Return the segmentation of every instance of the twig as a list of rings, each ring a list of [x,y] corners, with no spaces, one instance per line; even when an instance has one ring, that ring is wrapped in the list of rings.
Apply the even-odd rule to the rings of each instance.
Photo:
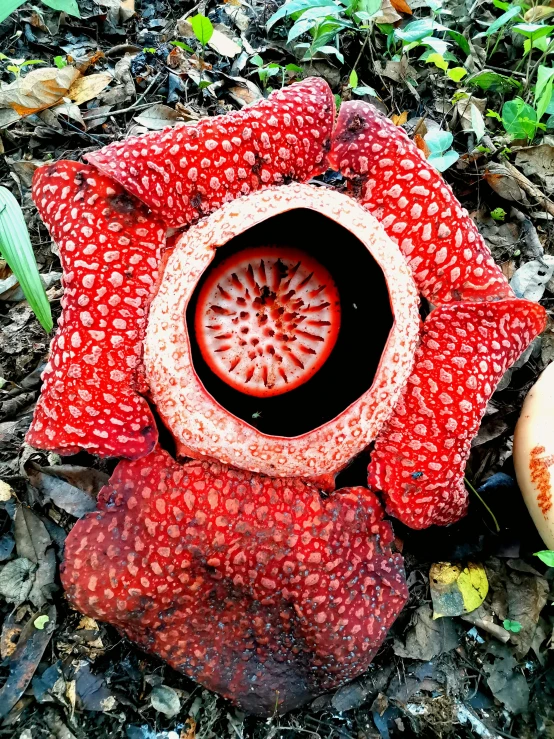
[[[153,88],[161,74],[159,70],[148,87],[137,99],[132,105],[125,109],[121,109],[116,111],[91,116],[86,119],[87,122],[101,118],[129,112],[138,109],[138,107],[141,102],[151,90]],[[151,103],[146,104],[140,108],[150,107]]]
[[[521,228],[529,254],[534,259],[541,259],[544,253],[543,247],[540,241],[536,230],[530,219],[523,213],[514,207],[512,206],[510,214],[521,224]]]
[[[467,478],[464,478],[465,483],[472,493],[473,492],[478,499],[482,504],[488,512],[493,520],[497,534],[500,532],[500,527],[496,518],[493,512],[481,496],[469,481]]]
[[[114,111],[111,111],[84,118],[85,123],[95,120],[125,113],[129,112],[133,110],[140,110],[151,107],[154,103],[148,103],[141,105],[137,105],[136,103],[131,106],[127,108]]]
[[[519,186],[529,195],[537,201],[544,210],[554,217],[554,204],[548,197],[543,194],[541,190],[522,174],[514,165],[507,161],[503,161],[503,166],[516,181]]]
[[[491,65],[486,65],[486,69],[488,69],[511,76],[518,76],[525,80],[526,74],[518,72],[514,70],[510,70],[505,68],[493,66]]]
[[[369,39],[369,28],[366,33],[364,41],[360,49],[360,51],[356,59],[352,68],[353,71],[355,71],[364,51]]]

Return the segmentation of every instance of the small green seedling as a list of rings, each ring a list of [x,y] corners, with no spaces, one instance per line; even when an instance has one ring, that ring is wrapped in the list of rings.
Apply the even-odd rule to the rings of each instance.
[[[503,622],[504,629],[515,634],[519,633],[521,631],[522,627],[521,623],[515,620],[505,619]]]
[[[190,19],[191,25],[196,38],[204,48],[209,43],[214,31],[211,21],[205,16],[201,14],[197,14]]]
[[[39,630],[43,630],[46,625],[50,620],[48,616],[46,615],[40,615],[35,619],[34,624],[35,628]]]
[[[449,132],[436,129],[430,131],[424,136],[424,140],[431,152],[428,158],[429,163],[433,165],[439,172],[443,172],[451,166],[458,160],[459,156],[457,152],[450,148],[453,141],[453,135]]]
[[[504,221],[504,220],[506,216],[506,212],[503,208],[499,207],[491,211],[490,216],[496,221]]]

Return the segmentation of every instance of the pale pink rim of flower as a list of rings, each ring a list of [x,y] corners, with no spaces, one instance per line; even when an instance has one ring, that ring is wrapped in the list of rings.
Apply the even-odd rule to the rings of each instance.
[[[418,293],[409,268],[397,245],[390,239],[376,219],[348,196],[334,191],[303,184],[291,184],[264,190],[229,203],[187,231],[178,241],[167,262],[159,290],[151,305],[144,346],[144,364],[153,402],[177,443],[178,451],[188,456],[214,458],[224,463],[271,476],[312,478],[337,473],[372,441],[390,415],[411,372],[420,328]],[[303,435],[289,438],[264,434],[229,412],[208,393],[194,369],[186,320],[187,305],[200,278],[214,257],[216,249],[255,225],[281,213],[298,208],[308,209],[321,213],[349,231],[362,242],[382,269],[387,283],[394,322],[371,387],[359,398],[331,421]]]

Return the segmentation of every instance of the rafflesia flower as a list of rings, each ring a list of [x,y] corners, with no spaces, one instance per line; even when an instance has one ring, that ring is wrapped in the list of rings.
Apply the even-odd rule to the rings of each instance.
[[[32,189],[40,214],[59,247],[64,273],[63,309],[27,442],[65,455],[81,450],[123,458],[100,496],[98,510],[79,521],[68,536],[62,580],[70,600],[83,613],[110,622],[147,650],[252,712],[285,711],[365,671],[407,597],[400,555],[391,552],[392,533],[374,491],[360,487],[334,491],[336,475],[374,441],[368,485],[383,495],[388,512],[415,528],[455,522],[467,511],[462,471],[486,404],[501,376],[545,325],[544,311],[536,304],[516,299],[469,217],[443,179],[402,132],[365,103],[343,103],[336,123],[334,99],[325,81],[308,78],[243,111],[126,140],[88,155],[88,165],[64,160],[38,169]],[[308,181],[331,167],[345,175],[345,193]],[[421,328],[418,292],[435,307]],[[158,429],[172,455],[159,446]]]

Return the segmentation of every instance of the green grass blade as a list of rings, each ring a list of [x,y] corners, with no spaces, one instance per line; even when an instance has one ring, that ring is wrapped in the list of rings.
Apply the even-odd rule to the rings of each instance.
[[[40,278],[33,250],[21,208],[9,190],[0,186],[0,252],[18,280],[24,294],[37,318],[46,332],[50,332],[53,326],[50,306]]]

